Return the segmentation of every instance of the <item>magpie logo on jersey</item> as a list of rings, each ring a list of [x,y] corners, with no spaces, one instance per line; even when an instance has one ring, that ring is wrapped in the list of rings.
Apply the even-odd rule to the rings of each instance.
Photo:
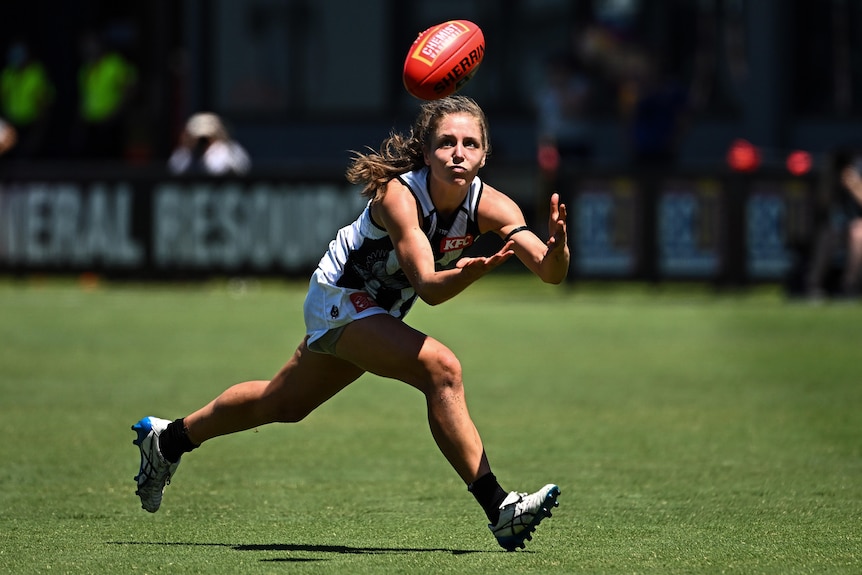
[[[441,240],[440,247],[440,252],[444,253],[458,250],[462,250],[472,245],[474,240],[472,234],[460,237],[445,237]]]
[[[333,305],[330,311],[330,316],[334,319],[338,318],[340,314],[340,310],[337,306]]]

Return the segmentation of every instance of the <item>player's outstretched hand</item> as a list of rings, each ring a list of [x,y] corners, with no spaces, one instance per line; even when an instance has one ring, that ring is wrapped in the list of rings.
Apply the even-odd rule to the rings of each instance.
[[[556,192],[552,194],[550,201],[549,232],[550,237],[547,243],[550,252],[560,246],[565,246],[567,241],[567,231],[566,226],[567,212],[566,205],[560,202],[560,195]]]
[[[466,257],[461,259],[456,262],[456,267],[476,274],[477,279],[503,263],[511,257],[514,253],[512,247],[515,241],[509,240],[498,252],[490,256],[484,257]]]

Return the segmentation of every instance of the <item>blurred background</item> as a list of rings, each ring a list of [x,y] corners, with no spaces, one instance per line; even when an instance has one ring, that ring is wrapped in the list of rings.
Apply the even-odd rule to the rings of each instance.
[[[851,0],[438,0],[326,0],[152,0],[145,2],[110,2],[106,0],[10,0],[0,16],[0,43],[4,56],[0,115],[13,142],[0,157],[0,272],[23,273],[45,271],[157,277],[221,274],[304,274],[313,266],[335,229],[351,220],[362,204],[342,176],[351,151],[375,146],[393,129],[407,130],[420,104],[402,89],[401,70],[407,49],[421,30],[447,19],[471,19],[485,31],[486,55],[479,72],[462,92],[477,99],[489,116],[494,151],[485,178],[517,199],[540,230],[549,192],[558,189],[572,208],[572,279],[694,280],[736,285],[778,281],[793,295],[822,296],[856,289],[843,275],[851,258],[850,224],[855,212],[835,207],[848,202],[839,172],[855,162],[862,118],[862,40],[850,32],[862,25],[862,3]]]

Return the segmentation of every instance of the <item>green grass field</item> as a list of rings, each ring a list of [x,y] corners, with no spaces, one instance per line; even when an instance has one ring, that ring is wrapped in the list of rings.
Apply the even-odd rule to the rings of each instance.
[[[142,416],[181,417],[238,380],[270,377],[300,341],[304,282],[268,282],[238,291],[224,282],[176,286],[103,285],[87,290],[71,281],[2,281],[0,293],[0,573],[227,573],[410,573],[782,574],[860,574],[862,559],[862,306],[790,304],[769,288],[720,296],[703,289],[545,286],[533,278],[501,276],[484,279],[457,299],[434,309],[418,303],[409,322],[450,345],[462,359],[470,407],[503,488],[532,491],[549,481],[561,485],[560,506],[524,551],[509,554],[497,548],[479,508],[436,449],[426,425],[422,395],[401,383],[366,376],[298,425],[273,425],[212,441],[185,458],[156,515],[142,511],[133,490],[138,458],[130,425]]]

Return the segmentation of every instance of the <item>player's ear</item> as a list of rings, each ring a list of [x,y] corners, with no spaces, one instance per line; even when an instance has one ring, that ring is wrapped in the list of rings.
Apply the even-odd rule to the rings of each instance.
[[[486,163],[487,155],[488,154],[483,154],[479,167],[480,169],[484,167]]]

